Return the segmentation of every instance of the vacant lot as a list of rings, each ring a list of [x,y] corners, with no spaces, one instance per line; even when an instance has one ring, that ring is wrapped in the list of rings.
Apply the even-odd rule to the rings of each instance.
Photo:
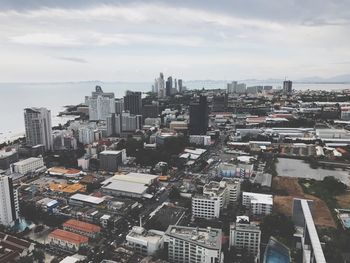
[[[275,195],[274,200],[274,205],[276,210],[282,213],[292,216],[292,208],[293,198],[302,198],[309,199],[314,201],[314,208],[313,213],[315,224],[319,226],[328,227],[336,227],[335,223],[329,210],[325,202],[318,198],[314,196],[310,195],[304,193],[301,187],[298,182],[298,178],[284,177],[276,176],[273,180],[273,188],[281,194],[286,194],[284,195]]]
[[[346,193],[339,195],[335,197],[340,208],[346,209],[350,209],[350,191],[347,191]]]

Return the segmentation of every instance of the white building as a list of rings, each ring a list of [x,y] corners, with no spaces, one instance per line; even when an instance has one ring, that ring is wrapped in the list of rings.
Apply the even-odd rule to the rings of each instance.
[[[350,107],[348,106],[345,106],[341,107],[341,119],[344,120],[349,121],[350,119]]]
[[[85,145],[87,144],[91,144],[95,139],[94,134],[95,136],[95,128],[88,126],[82,126],[84,127],[80,127],[78,131],[79,133],[79,142]]]
[[[101,188],[104,193],[114,196],[122,196],[138,198],[142,198],[143,196],[147,196],[147,191],[150,185],[151,185],[157,180],[157,176],[149,174],[137,173],[130,173],[128,174],[117,174],[113,177],[109,178],[102,182],[102,186]]]
[[[226,186],[228,194],[228,203],[230,204],[234,204],[238,202],[240,197],[241,191],[241,180],[236,178],[223,178],[222,181],[226,183]]]
[[[211,138],[210,136],[202,135],[190,135],[189,138],[189,143],[203,146],[207,146],[211,144]]]
[[[203,218],[208,219],[219,218],[220,214],[220,210],[227,207],[228,201],[229,201],[229,197],[225,181],[219,182],[212,181],[204,186],[202,195],[195,195],[192,199],[192,216],[195,218]]]
[[[219,197],[214,197],[199,195],[195,195],[197,196],[192,197],[192,216],[195,218],[201,218],[208,219],[219,218],[220,214],[220,201]]]
[[[26,136],[26,142],[28,146],[44,145],[46,150],[52,150],[53,145],[52,138],[51,114],[51,111],[45,108],[26,108],[24,111],[25,126]]]
[[[259,258],[260,256],[260,252],[261,232],[259,226],[245,222],[244,223],[236,222],[230,226],[230,248],[233,247],[239,250],[246,249],[250,255],[255,256],[253,257]]]
[[[6,176],[1,176],[0,179],[0,224],[7,226],[12,226],[16,223],[15,222],[18,217],[19,210],[18,197],[17,189],[13,188],[12,180],[10,177]]]
[[[165,234],[165,240],[168,244],[168,258],[169,262],[174,263],[188,263],[192,262],[201,263],[218,263],[223,261],[223,256],[221,252],[221,244],[222,234],[221,229],[207,228],[208,229],[179,226],[170,225],[167,230]]]
[[[22,174],[24,175],[28,173],[35,172],[37,171],[45,168],[44,164],[43,159],[42,157],[31,157],[24,160],[16,162],[11,165],[12,169],[13,172]]]
[[[88,97],[86,97],[86,103],[89,107],[89,120],[92,121],[106,120],[107,116],[112,113],[115,113],[115,100],[114,93],[106,93],[102,91],[101,87],[97,86],[96,87],[96,91],[92,92],[92,96]]]
[[[130,232],[126,237],[126,240],[129,246],[133,248],[136,253],[140,255],[147,256],[152,255],[163,246],[163,240],[164,232],[155,230],[146,230],[142,227],[134,226]]]
[[[142,115],[133,115],[129,113],[125,112],[123,112],[121,118],[123,119],[121,120],[122,126],[122,131],[125,132],[135,132],[136,130],[140,130],[142,127]]]
[[[227,93],[229,94],[236,93],[237,89],[237,81],[232,81],[231,83],[227,83]]]
[[[248,192],[243,192],[242,197],[242,203],[245,207],[250,208],[250,212],[255,215],[267,215],[271,213],[272,212],[273,204],[273,197],[272,195],[256,193]]]

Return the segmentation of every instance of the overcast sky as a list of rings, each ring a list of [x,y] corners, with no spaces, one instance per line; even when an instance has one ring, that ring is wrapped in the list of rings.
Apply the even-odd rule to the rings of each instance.
[[[208,79],[285,78],[295,79],[313,76],[330,77],[335,75],[350,74],[350,0],[243,0],[217,1],[207,0],[185,1],[142,1],[60,0],[45,1],[23,0],[0,0],[0,82],[101,80],[106,81],[152,81],[160,72],[187,80],[200,79]]]

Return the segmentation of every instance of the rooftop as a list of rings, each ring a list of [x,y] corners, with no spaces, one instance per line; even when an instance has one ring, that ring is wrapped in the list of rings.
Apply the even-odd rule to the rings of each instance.
[[[248,192],[243,192],[243,196],[249,196],[249,199],[250,197],[252,203],[260,203],[273,205],[273,195],[265,194],[256,193]]]
[[[24,160],[19,161],[13,164],[16,165],[25,165],[29,164],[33,162],[42,160],[42,158],[41,158],[32,157],[28,158]]]
[[[73,195],[69,198],[73,200],[85,202],[95,204],[100,204],[105,201],[104,200],[103,198],[96,197],[88,195],[85,195],[83,194],[78,193]]]
[[[80,221],[74,219],[70,219],[64,223],[63,226],[63,227],[67,227],[76,229],[84,232],[88,232],[93,233],[100,232],[101,230],[101,228],[99,226],[92,224]]]
[[[221,249],[221,242],[222,234],[221,229],[209,228],[211,227],[205,228],[198,228],[179,226],[170,225],[166,231],[166,235],[181,239],[182,239],[195,244],[201,246],[211,249]]]
[[[122,151],[110,150],[106,150],[99,153],[101,155],[118,155],[122,153]]]
[[[87,243],[89,238],[78,234],[63,230],[59,229],[56,229],[49,234],[49,237],[53,237],[57,239],[64,240],[71,243],[80,244]]]

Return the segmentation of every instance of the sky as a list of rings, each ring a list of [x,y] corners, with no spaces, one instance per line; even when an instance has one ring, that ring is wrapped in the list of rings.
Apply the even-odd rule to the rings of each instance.
[[[238,0],[152,1],[54,0],[50,1],[28,0],[0,0],[0,82],[41,82],[97,80],[106,81],[152,81],[160,72],[187,80],[206,79],[218,80],[283,78],[296,79],[315,76],[328,77],[350,73],[350,0]]]

